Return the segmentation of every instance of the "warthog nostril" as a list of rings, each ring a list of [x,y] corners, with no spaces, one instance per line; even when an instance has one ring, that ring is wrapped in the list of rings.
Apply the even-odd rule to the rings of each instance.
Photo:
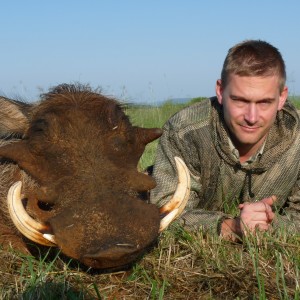
[[[50,211],[52,210],[54,205],[52,204],[47,203],[40,201],[38,201],[37,204],[40,209],[44,211]]]

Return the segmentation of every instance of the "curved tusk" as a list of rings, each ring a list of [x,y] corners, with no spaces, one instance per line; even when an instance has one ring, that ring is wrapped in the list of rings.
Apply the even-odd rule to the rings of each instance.
[[[10,216],[14,224],[21,233],[29,239],[39,244],[47,246],[55,246],[55,243],[46,238],[43,237],[43,233],[49,232],[49,226],[38,222],[28,215],[22,203],[21,198],[21,192],[22,182],[18,181],[11,186],[8,193],[7,200],[8,208]]]
[[[55,245],[57,244],[55,240],[55,236],[51,234],[45,234],[47,233],[43,234],[43,237],[48,241]]]
[[[171,222],[177,217],[178,213],[178,209],[175,209],[168,214],[160,221],[160,225],[159,232],[161,232],[166,229]]]
[[[168,214],[160,221],[160,227],[159,232],[164,231],[171,222],[181,214],[185,207],[189,198],[190,192],[190,175],[189,171],[187,167],[182,159],[178,157],[174,157],[177,169],[178,177],[178,184],[176,188],[175,192],[173,196],[168,203],[167,203],[160,208],[160,214]]]

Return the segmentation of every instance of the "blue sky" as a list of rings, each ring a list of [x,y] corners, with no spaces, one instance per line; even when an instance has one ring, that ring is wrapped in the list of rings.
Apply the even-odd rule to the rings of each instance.
[[[189,0],[143,0],[87,0],[83,1],[55,0],[50,1],[30,0],[1,1],[0,35],[1,39],[0,62],[1,69],[0,82],[0,92],[10,97],[20,96],[29,102],[38,99],[39,92],[46,92],[49,87],[62,83],[79,82],[101,87],[104,94],[111,95],[128,102],[155,102],[172,98],[206,96],[213,96],[215,83],[219,77],[223,61],[229,48],[240,41],[247,39],[261,39],[270,42],[280,50],[286,62],[290,94],[300,95],[300,0],[277,0],[217,0],[213,1]]]

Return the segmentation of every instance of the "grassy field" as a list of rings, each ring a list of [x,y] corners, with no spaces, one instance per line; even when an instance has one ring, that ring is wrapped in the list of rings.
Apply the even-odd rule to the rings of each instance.
[[[191,233],[174,224],[160,236],[156,247],[128,270],[111,274],[102,274],[93,270],[84,270],[74,262],[66,261],[54,252],[37,259],[30,256],[22,256],[12,251],[8,252],[0,250],[0,299],[132,299],[263,299],[300,299],[300,235],[292,236],[285,232],[280,231],[272,235],[263,233],[252,236],[239,243],[233,243],[224,241],[217,236],[208,235],[204,236],[201,231]],[[128,107],[126,111],[134,124],[146,127],[161,127],[167,119],[184,105],[176,105],[168,102],[159,108],[138,106]],[[157,143],[153,142],[147,148],[140,164],[141,170],[152,163]]]

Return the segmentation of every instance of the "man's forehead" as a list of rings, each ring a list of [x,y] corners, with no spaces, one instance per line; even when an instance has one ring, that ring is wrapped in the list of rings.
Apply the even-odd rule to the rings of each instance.
[[[255,94],[260,95],[267,98],[272,98],[278,95],[280,90],[279,77],[275,75],[269,76],[240,76],[235,74],[231,74],[227,83],[226,87],[223,88],[231,94],[235,94],[236,96],[241,95],[239,96],[250,94]]]

